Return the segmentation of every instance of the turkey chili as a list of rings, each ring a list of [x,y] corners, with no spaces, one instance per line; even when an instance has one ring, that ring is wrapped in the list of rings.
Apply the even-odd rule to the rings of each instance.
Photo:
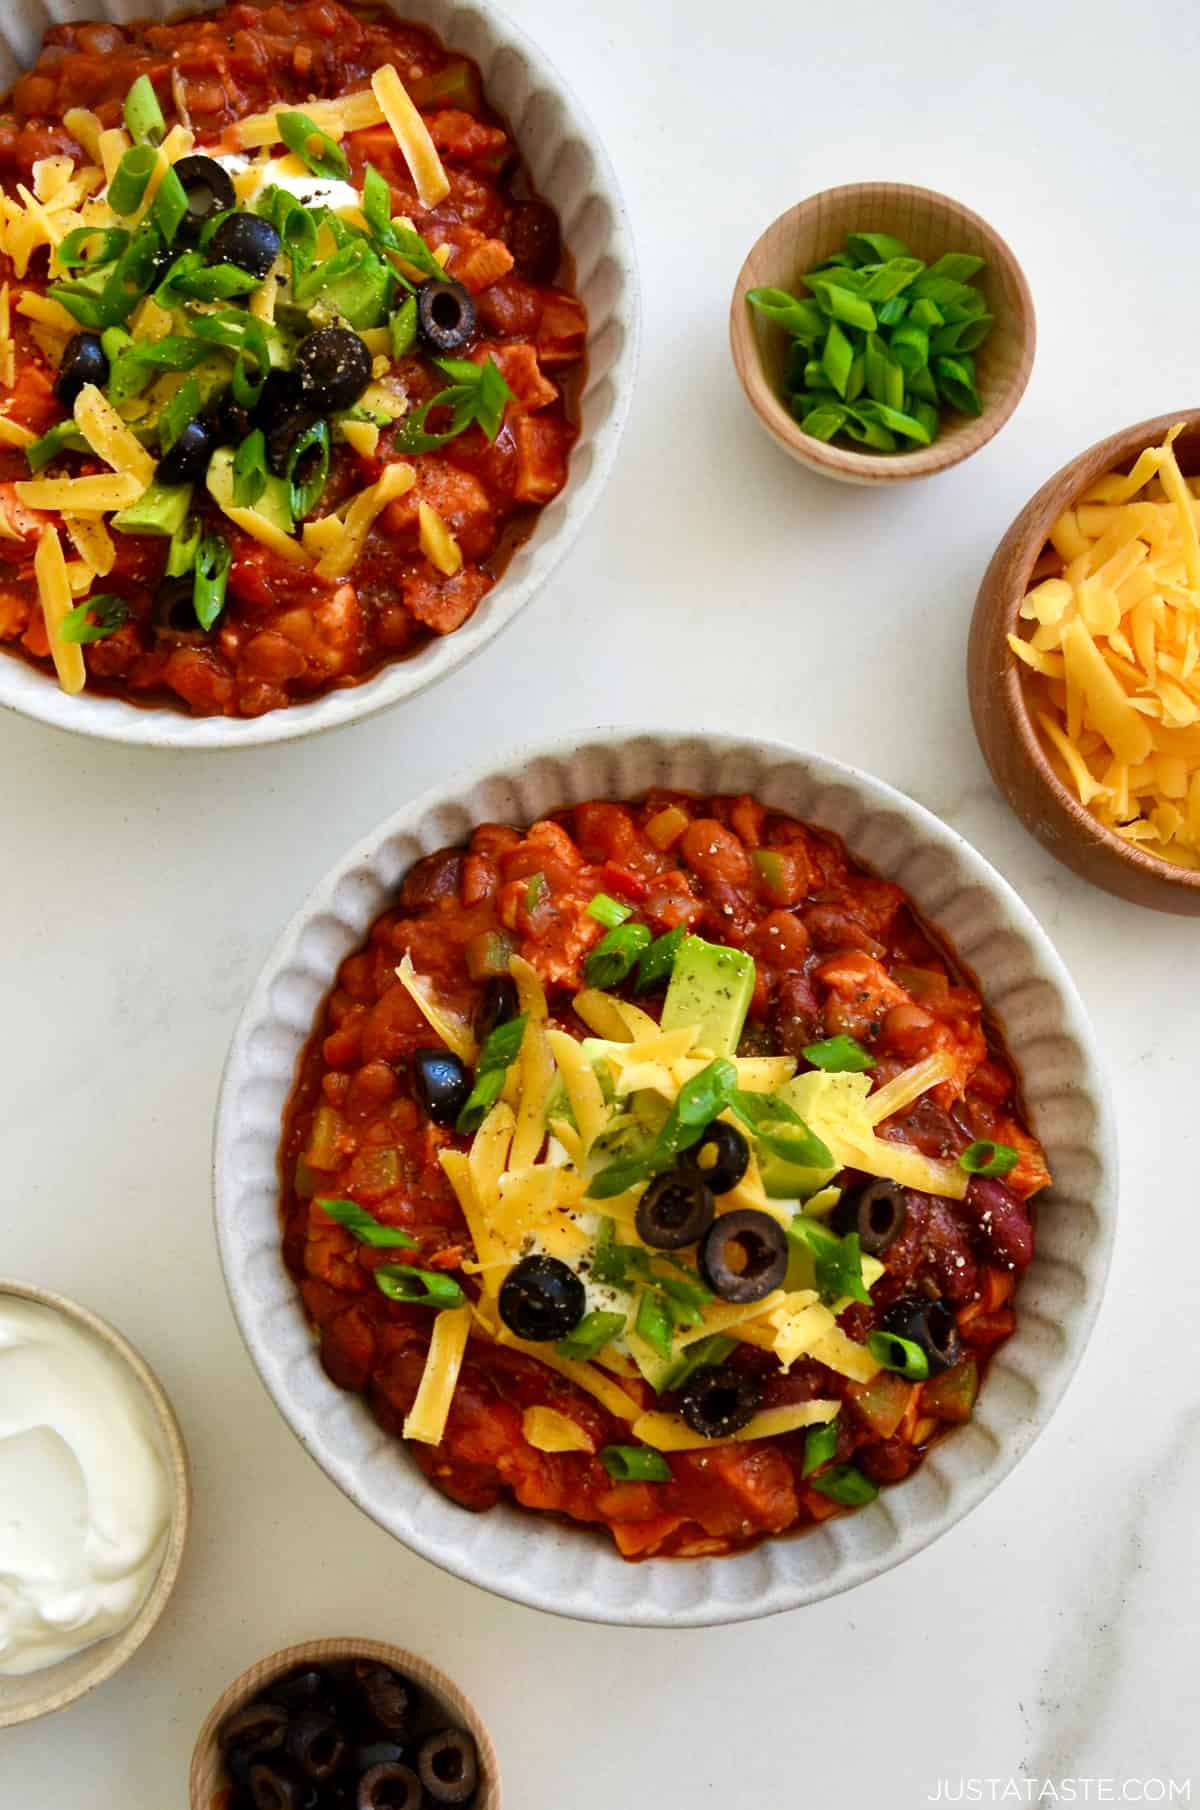
[[[863,1504],[910,1472],[945,1430],[969,1419],[988,1358],[1014,1329],[1014,1286],[1033,1253],[1029,1198],[1049,1180],[1040,1147],[1023,1120],[1014,1073],[973,986],[895,886],[857,867],[836,838],[743,798],[654,793],[632,804],[588,802],[524,830],[493,824],[416,864],[362,950],[347,958],[302,1060],[282,1142],[284,1248],[335,1383],[360,1393],[442,1491],[479,1510],[502,1499],[606,1527],[625,1557],[715,1555]]]
[[[554,211],[533,192],[506,124],[486,104],[477,65],[387,12],[307,0],[295,6],[240,4],[171,22],[57,24],[0,111],[0,644],[57,672],[62,687],[179,706],[199,715],[255,716],[361,680],[464,624],[566,480],[587,331]]]

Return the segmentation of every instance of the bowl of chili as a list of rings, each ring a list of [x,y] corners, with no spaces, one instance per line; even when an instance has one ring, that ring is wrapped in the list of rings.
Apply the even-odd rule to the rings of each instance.
[[[56,726],[144,746],[233,747],[306,735],[365,716],[436,681],[490,641],[531,597],[572,542],[611,469],[630,397],[640,314],[634,256],[623,204],[604,150],[573,96],[531,43],[496,15],[429,0],[388,10],[310,0],[285,12],[266,6],[152,18],[52,25],[41,56],[31,14],[9,16],[0,45],[0,196],[0,702]]]
[[[963,840],[917,805],[867,775],[772,744],[613,732],[586,745],[524,751],[400,811],[350,852],[293,919],[256,984],[234,1038],[221,1090],[213,1157],[218,1240],[236,1318],[264,1382],[300,1440],[351,1498],[395,1536],[456,1574],[521,1602],[578,1617],[638,1625],[699,1625],[775,1613],[856,1585],[917,1552],[979,1502],[1008,1472],[1048,1421],[1077,1363],[1100,1301],[1114,1226],[1114,1147],[1105,1087],[1070,977],[1022,901]],[[616,1360],[599,1393],[584,1351],[539,1343],[581,1277],[554,1275],[546,1320],[510,1337],[512,1319],[487,1276],[521,1267],[520,1248],[491,1249],[493,1231],[446,1185],[475,1157],[452,1135],[445,1107],[466,1112],[475,1141],[498,1131],[508,1063],[477,1058],[472,1098],[453,1099],[453,1064],[423,1074],[419,1098],[410,1081],[420,1051],[454,1040],[507,943],[508,976],[535,1017],[538,975],[552,1018],[541,1023],[568,1077],[577,1070],[567,1024],[612,1055],[612,995],[635,996],[616,974],[579,964],[622,931],[684,923],[757,973],[743,1006],[751,1041],[739,1040],[733,1067],[747,1086],[777,1086],[781,1061],[805,1089],[809,1123],[837,1145],[837,1125],[811,1103],[825,1083],[859,1099],[919,1061],[923,1037],[973,1042],[975,1083],[952,1124],[931,1097],[884,1125],[892,1151],[935,1152],[934,1169],[903,1170],[917,1192],[943,1162],[970,1172],[942,1191],[967,1201],[975,1226],[907,1199],[927,1257],[936,1220],[939,1274],[920,1271],[916,1292],[959,1299],[958,1337],[992,1355],[974,1412],[921,1413],[894,1347],[871,1370],[902,1396],[872,1431],[861,1432],[860,1385],[824,1362],[868,1330],[928,1343],[929,1329],[896,1318],[915,1304],[887,1282],[894,1315],[857,1320],[843,1274],[797,1285],[790,1273],[763,1310],[782,1316],[769,1324],[711,1299],[722,1292],[717,1255],[696,1245],[640,1254],[625,1226],[616,1234],[643,1292],[696,1309],[703,1335],[748,1320],[748,1340],[731,1358],[726,1331],[714,1360],[750,1379],[753,1412],[774,1417],[738,1430],[716,1420],[724,1459],[684,1431],[680,1416],[731,1412],[729,1398],[694,1409],[674,1375],[649,1394],[635,1366]],[[856,1153],[817,1210],[835,1215],[805,1239],[824,1253],[858,1258],[847,1225],[869,1231],[856,1189],[902,1161],[882,1159],[871,1132],[854,1133]],[[876,1076],[822,1075],[834,1054],[899,1037]],[[788,1378],[778,1339],[837,1334]],[[830,1452],[807,1451],[808,1433],[837,1416],[850,1431]],[[724,1492],[715,1509],[690,1486],[698,1453]],[[573,1187],[569,1125],[547,1195]],[[672,1489],[659,1523],[640,1543],[636,1526],[656,1520],[646,1490]],[[438,1364],[454,1345],[449,1423]],[[1054,1177],[1030,1216],[1012,1203]],[[802,1193],[826,1185],[830,1174],[804,1171]],[[750,1113],[757,1161],[762,1110]]]

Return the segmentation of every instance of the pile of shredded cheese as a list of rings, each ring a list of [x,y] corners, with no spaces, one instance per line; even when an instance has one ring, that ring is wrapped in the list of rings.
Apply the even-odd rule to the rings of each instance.
[[[1061,576],[1045,577],[1030,590],[1019,609],[1028,633],[1008,636],[1010,649],[1023,663],[1030,710],[1060,775],[1103,825],[1157,857],[1200,870],[1200,480],[1183,478],[1175,453],[1176,426],[1161,445],[1143,451],[1129,475],[1107,474],[1055,522],[1049,539],[1062,564]]]
[[[586,1197],[590,1179],[610,1159],[602,1141],[627,1122],[634,1095],[657,1094],[666,1110],[681,1088],[712,1060],[692,1028],[665,1031],[639,1007],[591,988],[576,995],[573,1009],[595,1036],[584,1043],[550,1026],[544,990],[531,964],[515,956],[510,966],[527,1024],[505,1087],[466,1151],[442,1150],[440,1162],[459,1200],[476,1253],[464,1267],[480,1279],[479,1301],[440,1315],[417,1400],[405,1426],[405,1437],[437,1444],[443,1436],[469,1334],[527,1352],[629,1423],[632,1436],[664,1452],[710,1445],[674,1414],[643,1411],[621,1379],[640,1375],[656,1389],[691,1343],[718,1332],[772,1352],[785,1369],[805,1355],[857,1382],[869,1382],[881,1367],[865,1346],[849,1338],[835,1323],[847,1300],[824,1305],[813,1288],[781,1288],[753,1304],[711,1303],[703,1310],[702,1325],[675,1330],[670,1360],[651,1350],[630,1325],[590,1363],[563,1359],[548,1345],[522,1343],[501,1322],[496,1302],[507,1271],[532,1251],[555,1256],[586,1276],[601,1217],[616,1221],[620,1242],[643,1249],[634,1220],[644,1181],[617,1197],[594,1203]],[[740,1088],[767,1094],[788,1083],[806,1120],[834,1157],[825,1184],[845,1165],[950,1198],[963,1198],[969,1179],[959,1167],[878,1137],[876,1127],[953,1073],[954,1059],[942,1051],[914,1065],[873,1094],[866,1074],[813,1072],[798,1079],[791,1057],[734,1057]],[[788,1226],[799,1212],[827,1215],[841,1196],[836,1186],[824,1185],[805,1202],[768,1197],[752,1152],[745,1177],[718,1201],[718,1212],[752,1207]],[[406,955],[397,974],[436,1034],[468,1063],[476,1053],[471,1030],[443,1007]],[[834,1399],[760,1411],[736,1436],[739,1441],[766,1438],[833,1418],[840,1404]],[[561,1415],[539,1410],[527,1418],[526,1435],[543,1451],[587,1450],[573,1424],[564,1431]],[[633,1307],[630,1296],[618,1301],[589,1283],[589,1306]],[[861,1259],[867,1288],[884,1273],[878,1259]],[[570,1118],[554,1105],[566,1098]]]
[[[138,501],[154,477],[155,463],[129,426],[166,401],[185,379],[185,373],[166,373],[146,395],[113,409],[95,387],[83,391],[73,416],[91,451],[111,470],[87,477],[42,475],[15,484],[16,500],[28,510],[59,513],[78,558],[68,563],[46,543],[59,537],[50,521],[41,530],[35,571],[50,650],[62,689],[75,694],[84,688],[86,672],[82,650],[57,632],[65,616],[112,567],[115,556],[105,519]],[[0,252],[11,261],[15,279],[26,278],[34,252],[48,247],[51,279],[63,275],[54,253],[74,229],[135,225],[147,214],[166,169],[196,146],[192,130],[174,125],[157,151],[157,164],[135,216],[119,222],[105,201],[106,186],[131,143],[125,130],[106,128],[86,109],[71,109],[63,121],[91,161],[78,166],[65,154],[44,158],[33,165],[33,188],[18,183],[15,195],[0,194]],[[415,485],[416,473],[409,463],[390,463],[376,482],[346,497],[335,511],[289,536],[257,508],[235,506],[229,459],[210,465],[207,487],[215,504],[234,525],[279,555],[331,585],[350,575],[380,511]],[[393,65],[376,70],[369,90],[309,105],[309,116],[334,139],[387,122],[405,156],[424,206],[435,207],[449,192],[449,181],[425,124]],[[12,391],[17,376],[13,313],[28,319],[32,337],[54,367],[80,325],[60,303],[35,289],[5,282],[0,288],[0,388]],[[279,178],[304,176],[304,166],[293,156],[273,159],[269,152],[280,142],[276,111],[244,119],[230,131],[236,143],[257,153],[248,167],[232,173],[242,203]],[[419,503],[420,548],[439,572],[453,577],[463,558],[454,535],[431,505]],[[127,323],[135,340],[155,340],[174,330],[171,315],[147,295]],[[375,412],[397,419],[406,412],[407,398],[385,381],[374,381],[363,400]],[[249,313],[270,323],[283,257],[249,299]],[[338,431],[365,457],[375,453],[380,429],[369,423],[348,422]],[[0,406],[0,444],[25,449],[36,436]],[[388,328],[363,331],[379,379],[390,369]],[[0,537],[22,539],[0,503]],[[357,205],[334,210],[354,225],[365,224]],[[324,226],[320,255],[331,256],[334,244]],[[445,265],[452,256],[452,247],[433,254]]]

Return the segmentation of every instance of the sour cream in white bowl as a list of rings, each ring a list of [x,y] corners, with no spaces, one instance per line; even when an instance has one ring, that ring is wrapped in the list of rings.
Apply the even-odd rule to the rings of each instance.
[[[185,1450],[172,1410],[151,1370],[118,1333],[87,1310],[39,1288],[0,1281],[0,1726],[21,1722],[64,1706],[107,1678],[129,1659],[158,1619],[178,1573],[189,1515],[189,1485]]]

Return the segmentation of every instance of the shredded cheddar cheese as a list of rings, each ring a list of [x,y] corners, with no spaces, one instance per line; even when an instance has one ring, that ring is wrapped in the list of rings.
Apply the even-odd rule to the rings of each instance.
[[[154,475],[155,461],[130,431],[100,390],[93,383],[82,387],[74,406],[74,419],[83,436],[94,452],[117,472],[137,479],[142,489],[149,485]]]
[[[450,183],[421,114],[413,102],[393,65],[388,64],[376,70],[372,77],[372,90],[383,115],[391,129],[409,166],[423,208],[434,208],[450,193]]]
[[[527,1442],[536,1449],[546,1453],[595,1452],[595,1442],[578,1422],[557,1410],[543,1406],[535,1406],[526,1410],[523,1416],[522,1431]]]
[[[439,1312],[436,1317],[421,1382],[412,1408],[404,1423],[403,1433],[406,1439],[437,1445],[442,1439],[466,1349],[473,1316],[469,1305]]]
[[[41,532],[34,561],[34,571],[50,649],[61,687],[68,694],[77,694],[83,690],[86,680],[86,671],[81,647],[75,643],[63,641],[60,632],[62,621],[74,606],[68,571],[57,532],[52,526]]]
[[[1019,662],[1032,715],[1060,777],[1104,826],[1164,860],[1200,869],[1200,502],[1175,457],[1176,427],[1158,447],[1145,449],[1128,474],[1107,473],[1051,528],[1050,544],[1064,564],[1061,576],[1046,577],[1030,589],[1020,607],[1023,632],[1007,639]]]

